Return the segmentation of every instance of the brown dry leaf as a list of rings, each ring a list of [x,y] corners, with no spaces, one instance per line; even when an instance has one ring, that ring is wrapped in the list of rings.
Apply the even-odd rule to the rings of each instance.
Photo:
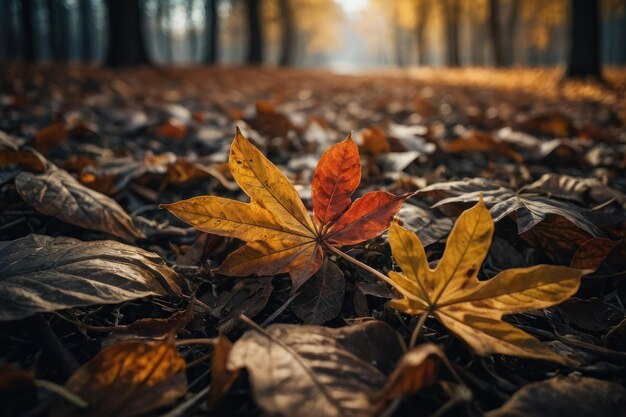
[[[596,271],[614,249],[624,242],[620,241],[615,241],[604,238],[592,238],[585,242],[580,246],[572,257],[570,264],[571,268],[586,269]]]
[[[38,131],[35,135],[33,147],[37,150],[44,153],[51,148],[56,146],[63,142],[67,138],[68,134],[64,124],[61,122],[56,122]]]
[[[299,293],[294,300],[292,304],[292,309],[297,316],[307,324],[321,324],[333,319],[340,313],[342,306],[345,293],[345,284],[344,275],[340,268],[332,261],[326,258],[322,266],[301,288]]]
[[[412,349],[404,355],[398,363],[395,370],[390,374],[384,387],[380,392],[376,394],[374,401],[385,401],[400,398],[420,390],[436,382],[440,359],[445,358],[445,354],[436,345],[428,343],[420,345]]]
[[[390,152],[390,145],[388,140],[384,132],[381,128],[377,127],[363,129],[360,133],[362,138],[362,148],[368,153],[373,156],[377,156],[381,154]]]
[[[207,405],[209,409],[214,407],[219,401],[229,390],[239,373],[238,371],[231,371],[227,369],[227,365],[230,353],[232,349],[232,343],[224,335],[220,333],[214,346],[211,363],[211,386],[208,394]]]
[[[186,364],[173,344],[165,343],[134,341],[123,341],[102,349],[95,357],[75,371],[66,384],[66,389],[88,402],[89,406],[87,410],[81,411],[67,404],[58,404],[52,412],[52,417],[61,417],[87,415],[94,417],[132,417],[152,411],[171,403],[187,393]]]
[[[499,139],[489,133],[477,131],[473,131],[468,135],[457,139],[449,143],[445,142],[439,144],[445,153],[453,154],[470,152],[493,152],[509,158],[519,163],[523,163],[523,157],[508,144],[499,140]]]
[[[27,148],[21,149],[15,149],[4,147],[0,148],[0,167],[4,168],[12,165],[16,165],[25,170],[39,173],[46,171],[48,163],[44,157],[36,151]]]
[[[557,377],[523,386],[501,407],[487,413],[485,417],[589,417],[606,416],[623,417],[626,409],[626,389],[617,383],[609,382],[593,378],[572,375],[565,377]]]
[[[228,369],[235,370],[245,367],[249,374],[254,396],[258,405],[268,414],[285,416],[314,417],[324,416],[329,417],[349,416],[354,417],[373,417],[380,409],[380,405],[375,405],[369,400],[385,385],[385,375],[392,370],[395,363],[401,356],[405,346],[395,331],[385,323],[378,321],[370,321],[359,324],[336,329],[317,326],[280,324],[268,327],[265,334],[252,330],[248,331],[235,343],[229,358]]]
[[[494,223],[481,197],[480,201],[472,208],[461,214],[449,236],[443,256],[434,270],[430,269],[423,246],[417,236],[396,224],[390,228],[389,235],[392,254],[404,273],[390,272],[389,275],[404,298],[390,301],[389,305],[409,314],[432,314],[443,324],[471,347],[479,356],[495,353],[549,360],[565,364],[571,364],[567,359],[555,353],[532,336],[501,320],[503,315],[552,306],[566,300],[577,291],[584,271],[561,266],[539,265],[529,268],[505,270],[488,281],[478,281],[477,274],[488,252],[493,237]]]
[[[351,245],[359,243],[379,235],[386,230],[400,207],[410,194],[399,196],[384,192],[369,192],[352,203],[351,196],[359,185],[361,170],[358,149],[350,137],[343,141],[330,147],[321,157],[312,182],[313,220],[309,215],[297,191],[286,176],[275,166],[237,130],[230,152],[229,165],[234,178],[251,200],[249,204],[214,196],[204,196],[162,205],[179,218],[191,224],[203,232],[238,238],[249,243],[228,256],[216,271],[231,276],[269,275],[290,272],[293,293],[312,276],[322,265],[325,247]]]
[[[3,307],[0,311],[0,321],[17,320],[39,312],[47,312],[97,304],[112,304],[144,297],[170,294],[180,296],[186,288],[183,280],[157,255],[132,246],[113,241],[99,241],[87,242],[65,237],[54,238],[47,236],[33,234],[16,240],[0,242],[0,303]]]
[[[0,363],[0,398],[6,395],[10,395],[11,393],[32,387],[35,382],[34,374],[32,372],[19,369],[7,364]]]
[[[187,133],[187,126],[182,122],[175,118],[171,118],[156,129],[155,134],[161,137],[178,141],[182,141],[186,137]]]
[[[18,192],[27,203],[43,214],[55,217],[65,222],[89,229],[96,230],[111,234],[127,241],[133,241],[144,236],[142,232],[134,225],[131,218],[118,203],[109,197],[85,187],[64,170],[52,169],[45,173],[37,174],[26,172],[20,173],[16,178],[15,183]]]

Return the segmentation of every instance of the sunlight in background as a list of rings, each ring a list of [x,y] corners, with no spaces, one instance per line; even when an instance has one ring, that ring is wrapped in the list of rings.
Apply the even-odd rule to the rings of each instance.
[[[356,13],[364,9],[368,6],[369,0],[336,0],[341,6],[347,14],[351,14]]]

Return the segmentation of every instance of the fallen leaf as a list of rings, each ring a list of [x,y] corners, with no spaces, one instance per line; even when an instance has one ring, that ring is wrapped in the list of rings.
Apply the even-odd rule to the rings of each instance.
[[[227,369],[227,365],[230,353],[232,349],[232,343],[224,335],[220,333],[214,346],[211,363],[211,385],[208,393],[207,404],[209,409],[214,407],[219,401],[229,390],[238,375],[239,371],[231,371]]]
[[[430,199],[438,200],[432,207],[442,208],[449,205],[457,205],[477,202],[482,194],[486,205],[490,208],[491,215],[496,223],[513,212],[517,215],[516,219],[519,235],[531,229],[551,215],[563,217],[592,236],[602,236],[602,232],[588,219],[588,212],[583,208],[570,202],[551,198],[531,191],[527,192],[523,189],[516,191],[499,184],[499,183],[481,178],[474,178],[466,180],[436,183],[419,190],[417,195],[425,195]]]
[[[566,377],[557,377],[523,386],[500,408],[486,413],[486,417],[570,417],[623,416],[626,408],[626,389],[617,383],[609,382],[593,378],[571,375]]]
[[[375,402],[384,401],[400,398],[420,390],[436,382],[440,359],[445,357],[440,348],[433,344],[427,343],[418,346],[405,353],[398,363],[395,369],[389,376],[385,385],[381,391],[377,393],[374,399]]]
[[[333,319],[340,313],[342,306],[345,293],[345,284],[344,275],[340,268],[333,262],[326,258],[322,266],[300,289],[299,293],[292,303],[292,309],[297,316],[307,324],[321,324]]]
[[[38,131],[35,135],[33,146],[36,150],[44,153],[49,149],[58,145],[64,141],[67,137],[68,133],[63,123],[61,122],[56,122]]]
[[[390,145],[388,140],[384,132],[381,128],[377,127],[373,127],[364,129],[360,132],[362,140],[362,146],[365,151],[369,154],[373,156],[377,156],[381,154],[390,152]]]
[[[229,356],[228,369],[233,370],[247,368],[256,402],[266,413],[285,416],[316,417],[320,416],[337,417],[342,416],[367,417],[374,416],[381,409],[371,403],[370,398],[385,385],[385,374],[389,372],[403,353],[404,345],[397,334],[391,327],[380,321],[369,321],[357,325],[336,329],[316,326],[279,324],[268,327],[266,335],[253,329],[245,333],[235,344]]]
[[[404,298],[389,301],[388,305],[409,314],[433,314],[437,319],[471,347],[479,356],[495,353],[550,360],[564,364],[569,363],[567,359],[555,353],[532,336],[501,320],[503,315],[552,306],[567,299],[577,291],[584,271],[561,266],[539,265],[530,268],[508,269],[487,281],[478,281],[477,274],[491,244],[494,228],[494,223],[482,199],[475,206],[461,214],[450,233],[443,256],[434,270],[430,269],[423,246],[417,236],[396,224],[391,225],[389,235],[392,254],[404,273],[390,272],[389,276],[395,283]]]
[[[118,203],[109,197],[85,187],[64,170],[53,169],[46,173],[38,174],[23,172],[16,177],[15,183],[18,192],[27,203],[43,214],[55,217],[65,222],[89,229],[108,233],[128,241],[133,241],[138,238],[144,237],[143,233],[134,225],[131,218]]]
[[[155,134],[161,137],[178,141],[182,141],[186,137],[187,133],[187,126],[182,122],[174,118],[170,118],[156,129]]]
[[[39,312],[46,312],[99,304],[112,304],[143,297],[171,294],[181,296],[185,285],[181,278],[156,255],[138,248],[113,241],[101,241],[83,242],[77,239],[62,237],[54,238],[42,235],[32,234],[16,240],[0,242],[0,303],[3,307],[0,311],[0,321],[17,320]]]
[[[52,417],[78,416],[87,414],[94,417],[107,416],[132,417],[152,411],[171,403],[187,393],[186,364],[173,344],[133,341],[124,341],[104,348],[95,357],[75,371],[65,385],[66,389],[88,402],[89,406],[87,410],[79,410],[67,404],[59,404],[52,412]]]
[[[193,225],[200,231],[241,239],[248,243],[228,256],[218,269],[219,273],[236,276],[267,275],[290,272],[293,293],[321,267],[324,256],[324,245],[340,246],[356,244],[377,236],[387,229],[394,215],[409,195],[397,196],[384,192],[369,192],[351,204],[351,196],[359,184],[361,168],[357,146],[350,137],[328,149],[321,157],[312,182],[313,220],[309,215],[296,190],[286,176],[277,168],[238,131],[231,147],[229,165],[234,178],[251,200],[249,204],[214,196],[197,197],[171,204],[160,205],[182,220]]]
[[[442,142],[440,145],[443,151],[449,154],[481,152],[493,152],[509,158],[519,163],[523,163],[523,157],[507,143],[500,140],[496,137],[486,132],[477,131],[473,131],[467,135],[454,140],[451,142]]]

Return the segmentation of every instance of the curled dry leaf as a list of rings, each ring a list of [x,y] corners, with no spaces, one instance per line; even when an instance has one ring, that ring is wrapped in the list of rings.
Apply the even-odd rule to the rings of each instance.
[[[23,172],[16,177],[15,183],[18,192],[27,203],[43,214],[55,217],[65,222],[89,229],[96,230],[111,234],[127,241],[133,241],[138,238],[144,237],[143,233],[134,225],[131,218],[118,203],[109,197],[83,186],[66,171],[58,169],[53,169],[45,173],[39,174]]]
[[[52,413],[52,417],[62,417],[84,415],[99,417],[111,416],[130,417],[153,411],[176,400],[187,393],[186,364],[173,344],[133,341],[124,341],[102,349],[95,357],[75,371],[66,384],[66,389],[88,402],[89,406],[87,410],[79,410],[65,403],[59,403]]]
[[[557,354],[532,336],[501,320],[503,315],[552,306],[566,300],[578,290],[581,277],[585,271],[561,266],[539,265],[533,267],[505,270],[490,280],[481,282],[476,277],[491,244],[494,228],[494,223],[482,199],[474,207],[461,214],[450,233],[443,256],[434,270],[430,269],[423,246],[417,236],[396,224],[392,225],[389,234],[392,253],[403,273],[390,272],[389,275],[404,298],[390,301],[389,305],[409,314],[432,314],[443,324],[471,347],[479,356],[495,353],[549,360],[565,364],[569,363],[567,359]]]
[[[343,273],[339,267],[333,262],[326,258],[322,267],[301,288],[299,293],[294,300],[292,304],[292,308],[295,314],[307,324],[320,324],[333,319],[340,313],[345,293],[345,282]]]
[[[438,201],[432,206],[442,208],[451,205],[458,205],[478,202],[482,193],[485,203],[489,208],[494,221],[497,222],[514,213],[517,224],[519,235],[527,232],[551,215],[562,217],[591,236],[602,236],[601,232],[588,218],[588,211],[581,207],[570,202],[551,198],[531,191],[520,190],[516,191],[503,186],[498,183],[480,178],[465,179],[467,180],[436,183],[419,190],[417,195],[425,195],[430,199]]]
[[[99,241],[85,242],[75,239],[63,237],[55,238],[33,234],[16,240],[0,242],[0,321],[17,320],[39,312],[48,312],[82,306],[101,304],[112,304],[143,297],[170,294],[181,296],[186,284],[158,255],[114,241]]]
[[[626,409],[626,389],[617,383],[609,382],[593,378],[571,375],[566,377],[558,377],[526,385],[517,391],[502,407],[487,413],[485,417],[567,417],[571,416],[582,417],[610,416],[623,417]]]
[[[403,356],[397,365],[395,370],[390,374],[385,385],[381,391],[376,394],[374,401],[384,401],[399,398],[418,391],[436,382],[440,359],[445,357],[440,348],[433,344],[422,344],[412,349]]]
[[[58,145],[64,141],[67,137],[68,133],[63,122],[56,122],[38,131],[35,135],[33,146],[38,150],[45,153],[49,149]]]
[[[371,404],[370,398],[385,385],[385,376],[404,352],[404,345],[394,330],[383,322],[369,321],[357,325],[336,329],[315,326],[278,324],[268,327],[266,335],[255,330],[248,331],[235,344],[229,357],[228,368],[234,371],[245,367],[249,374],[255,400],[264,411],[273,415],[309,417],[336,417],[340,416],[365,417],[374,416],[380,409],[378,405]]]
[[[249,204],[214,196],[204,196],[162,205],[177,217],[204,232],[237,238],[249,242],[228,256],[217,271],[226,275],[241,276],[256,275],[273,275],[289,271],[292,281],[292,288],[294,292],[322,266],[325,245],[339,246],[356,244],[380,235],[389,225],[402,204],[410,195],[397,196],[384,192],[371,192],[351,203],[351,197],[360,182],[361,168],[357,146],[350,137],[328,149],[322,156],[316,169],[312,184],[313,220],[309,215],[296,190],[287,177],[238,131],[230,150],[229,164],[233,177],[242,189],[252,199]]]

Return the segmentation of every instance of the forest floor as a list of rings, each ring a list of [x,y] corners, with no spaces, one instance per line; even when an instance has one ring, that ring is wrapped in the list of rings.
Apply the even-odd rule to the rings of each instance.
[[[0,398],[0,416],[79,415],[80,399],[88,402],[88,415],[285,415],[312,416],[437,415],[504,416],[516,409],[522,415],[623,415],[626,401],[626,69],[605,71],[610,87],[578,82],[560,83],[558,69],[404,69],[342,75],[324,71],[243,67],[130,69],[115,71],[89,67],[8,65],[0,68]],[[584,270],[586,274],[560,305],[528,304],[540,307],[506,316],[505,321],[535,337],[563,359],[554,361],[530,359],[528,354],[479,355],[477,345],[430,314],[419,334],[417,346],[438,345],[446,360],[434,354],[421,357],[413,367],[400,360],[420,317],[385,305],[399,293],[347,259],[329,252],[328,261],[292,298],[290,276],[232,277],[214,271],[242,241],[198,231],[158,206],[206,194],[248,202],[227,162],[237,126],[292,182],[307,209],[313,208],[311,180],[324,151],[350,134],[358,146],[363,171],[353,199],[371,191],[386,191],[398,196],[413,192],[396,215],[399,223],[419,237],[433,269],[441,257],[458,214],[484,199],[496,226],[486,259],[474,273],[482,282],[506,270],[550,263]],[[385,275],[403,265],[391,256],[388,232],[341,250]],[[54,390],[79,399],[59,400]],[[486,342],[502,353],[502,342]],[[518,293],[513,299],[538,296]]]

